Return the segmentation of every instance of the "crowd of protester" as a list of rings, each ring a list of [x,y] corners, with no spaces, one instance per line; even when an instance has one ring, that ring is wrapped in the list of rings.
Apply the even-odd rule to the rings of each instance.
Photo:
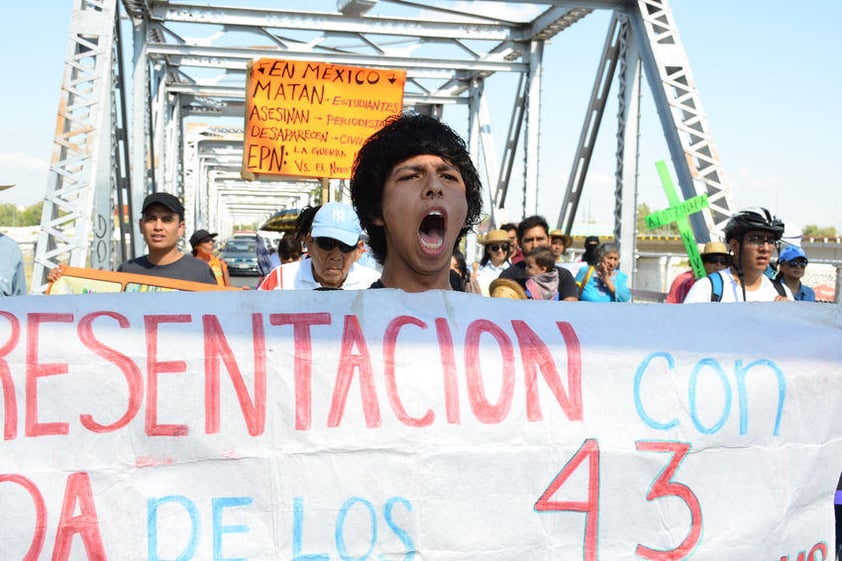
[[[326,290],[388,288],[417,292],[433,289],[469,292],[484,296],[554,301],[631,302],[628,273],[620,270],[620,246],[612,240],[601,241],[596,237],[586,237],[578,261],[569,252],[574,242],[569,233],[551,229],[543,216],[527,216],[517,223],[502,224],[477,238],[483,254],[469,265],[462,250],[464,237],[480,223],[482,207],[481,183],[464,141],[447,125],[424,115],[401,114],[368,139],[357,154],[350,183],[351,203],[331,202],[302,210],[295,229],[279,241],[277,265],[260,281],[259,290]],[[784,223],[765,209],[757,207],[735,212],[724,227],[724,240],[708,243],[700,250],[705,275],[690,270],[677,277],[670,290],[668,302],[697,302],[816,301],[814,291],[801,283],[809,259],[804,249],[793,242],[781,247]],[[191,235],[192,255],[181,252],[177,244],[185,234],[184,208],[179,198],[167,193],[153,193],[144,200],[138,224],[149,253],[121,264],[118,271],[226,286],[230,275],[214,252],[215,234],[201,228]],[[4,295],[22,294],[19,251],[0,234],[4,260],[0,261],[0,289]],[[61,276],[61,267],[50,272],[50,281]]]

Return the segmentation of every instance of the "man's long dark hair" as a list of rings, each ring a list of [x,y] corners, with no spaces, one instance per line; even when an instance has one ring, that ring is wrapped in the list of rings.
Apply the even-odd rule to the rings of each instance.
[[[372,222],[382,217],[382,200],[385,181],[396,164],[418,155],[436,155],[458,168],[466,187],[467,215],[456,243],[480,220],[482,208],[482,188],[478,173],[471,159],[465,143],[450,127],[429,116],[411,113],[405,113],[388,120],[384,127],[367,139],[359,151],[354,162],[350,187],[352,201],[363,228],[369,236],[368,244],[375,259],[382,264],[385,260],[387,251],[384,228]]]

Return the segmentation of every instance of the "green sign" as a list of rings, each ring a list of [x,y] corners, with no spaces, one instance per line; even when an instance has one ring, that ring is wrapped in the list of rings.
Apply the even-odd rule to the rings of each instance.
[[[682,202],[679,199],[665,162],[661,160],[655,164],[670,206],[666,209],[652,213],[645,218],[646,224],[650,230],[671,223],[676,223],[680,236],[683,242],[689,258],[690,264],[696,278],[703,278],[706,274],[688,216],[710,206],[706,194],[694,197]]]

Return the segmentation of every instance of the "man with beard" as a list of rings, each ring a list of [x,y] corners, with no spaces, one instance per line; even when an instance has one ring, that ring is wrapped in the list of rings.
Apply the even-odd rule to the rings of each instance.
[[[525,256],[537,247],[545,247],[550,248],[549,226],[543,216],[535,215],[523,219],[518,225],[518,243]],[[556,265],[559,277],[558,292],[559,300],[568,301],[578,301],[578,289],[572,274],[565,268]],[[526,270],[525,260],[510,266],[501,273],[498,278],[517,281],[525,290],[529,275]]]

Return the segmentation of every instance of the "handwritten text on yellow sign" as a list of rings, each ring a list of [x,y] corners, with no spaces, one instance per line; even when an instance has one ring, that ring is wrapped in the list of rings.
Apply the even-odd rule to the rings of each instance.
[[[364,141],[382,126],[387,118],[401,112],[406,71],[345,66],[324,63],[275,59],[260,59],[251,63],[247,76],[245,136],[243,175],[265,174],[328,178],[349,178],[354,157]]]

